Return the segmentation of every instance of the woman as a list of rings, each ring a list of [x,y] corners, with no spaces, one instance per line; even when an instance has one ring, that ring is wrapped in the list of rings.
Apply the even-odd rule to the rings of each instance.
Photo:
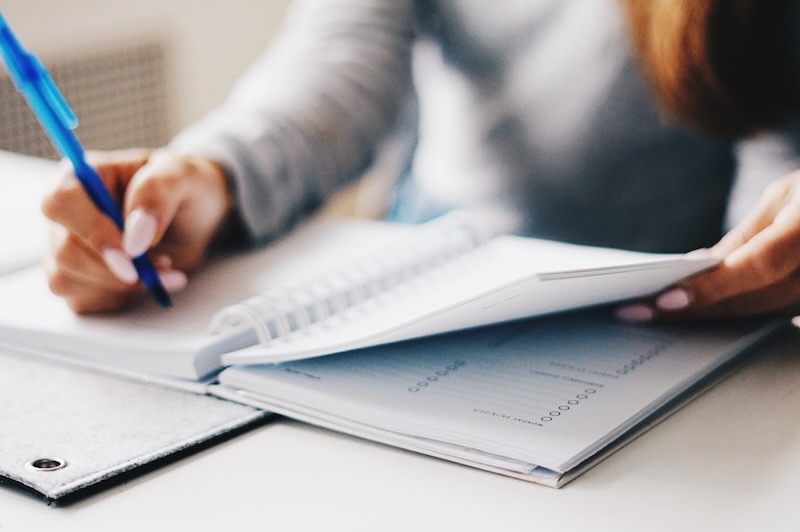
[[[368,167],[389,140],[410,136],[393,207],[393,217],[415,222],[451,208],[471,209],[507,231],[569,241],[655,251],[687,251],[702,247],[722,258],[722,265],[648,301],[619,309],[620,318],[635,321],[664,317],[734,316],[794,311],[800,302],[800,286],[794,279],[800,269],[800,211],[797,196],[800,156],[792,120],[798,95],[791,21],[795,19],[792,2],[729,0],[603,0],[592,1],[306,0],[296,2],[276,42],[241,80],[224,105],[159,151],[99,153],[94,162],[112,191],[117,191],[127,216],[124,236],[94,211],[69,173],[44,203],[45,214],[55,223],[49,267],[50,287],[80,313],[117,309],[141,290],[129,257],[151,250],[167,289],[179,290],[215,243],[237,239],[257,244],[280,234]]]

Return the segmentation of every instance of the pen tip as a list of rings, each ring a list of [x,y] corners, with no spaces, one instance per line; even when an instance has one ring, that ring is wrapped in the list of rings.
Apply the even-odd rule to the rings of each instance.
[[[173,305],[169,294],[160,283],[156,285],[151,287],[150,286],[150,291],[154,298],[162,308],[167,309],[171,308]]]

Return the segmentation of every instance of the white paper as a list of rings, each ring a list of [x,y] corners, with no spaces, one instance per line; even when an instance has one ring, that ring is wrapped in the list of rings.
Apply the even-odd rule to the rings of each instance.
[[[223,360],[226,365],[285,361],[328,354],[477,326],[617,301],[654,293],[682,278],[713,265],[716,259],[641,253],[622,250],[580,246],[522,237],[500,236],[452,261],[422,275],[410,284],[400,286],[376,299],[350,309],[341,315],[290,335],[285,335],[266,345],[258,345],[224,355]]]
[[[132,308],[116,313],[81,316],[74,314],[62,299],[49,291],[43,270],[39,267],[32,267],[0,276],[0,344],[46,353],[53,356],[87,361],[119,369],[189,379],[201,378],[221,368],[220,356],[223,351],[253,344],[256,340],[250,331],[213,335],[209,328],[213,315],[224,307],[276,286],[312,277],[349,259],[352,252],[369,251],[369,243],[408,228],[402,226],[392,227],[360,221],[331,221],[309,224],[295,232],[292,238],[265,249],[213,261],[191,280],[188,289],[173,296],[173,308],[165,310],[153,303],[146,293]]]
[[[72,313],[61,298],[49,293],[42,269],[34,267],[0,277],[0,343],[70,358],[84,359],[124,369],[187,379],[202,378],[230,363],[302,358],[526,316],[537,315],[636,296],[653,291],[714,262],[684,258],[569,245],[518,237],[499,237],[485,245],[445,262],[327,319],[284,336],[270,345],[258,345],[257,330],[269,316],[215,332],[210,327],[220,311],[262,294],[290,286],[290,294],[331,275],[355,291],[358,284],[347,278],[369,265],[395,266],[403,260],[413,265],[421,250],[425,256],[451,244],[453,239],[427,227],[359,220],[338,221],[318,220],[308,224],[266,249],[215,260],[192,279],[188,289],[173,296],[174,308],[166,311],[151,303],[146,293],[129,311],[80,317]],[[278,307],[278,324],[290,322],[294,302],[285,309]],[[257,344],[254,354],[243,351]]]
[[[768,328],[755,333],[750,327],[643,327],[619,324],[600,310],[533,320],[278,365],[237,366],[224,370],[219,381],[228,388],[245,390],[277,412],[325,420],[341,430],[399,440],[405,439],[422,448],[523,473],[540,466],[563,474],[618,438],[663,405],[748,346]]]

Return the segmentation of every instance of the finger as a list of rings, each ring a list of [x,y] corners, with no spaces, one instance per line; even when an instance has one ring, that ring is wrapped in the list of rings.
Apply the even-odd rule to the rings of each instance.
[[[109,274],[100,261],[92,252],[84,247],[80,240],[72,238],[63,230],[65,243],[59,245],[59,251],[55,253],[45,262],[51,292],[64,298],[75,312],[88,313],[117,309],[136,296],[144,292],[144,287],[139,283],[131,285],[121,282]],[[181,290],[187,285],[187,278],[185,273],[166,267],[158,272],[164,286],[171,293]]]
[[[43,205],[43,210],[48,217],[71,235],[69,242],[65,240],[57,248],[63,256],[57,261],[73,260],[76,256],[69,254],[71,246],[77,246],[80,240],[80,248],[85,254],[104,259],[105,266],[121,281],[128,284],[136,283],[137,275],[130,257],[121,250],[121,235],[115,224],[104,215],[95,210],[81,191],[76,191],[72,184],[66,184],[59,193],[52,195]]]
[[[162,239],[174,218],[187,193],[185,171],[181,163],[177,158],[165,156],[157,151],[147,163],[138,170],[133,179],[126,195],[126,224],[123,240],[124,249],[133,256],[141,255]]]
[[[55,294],[62,297],[73,311],[80,314],[118,309],[138,291],[137,287],[121,284],[114,284],[113,279],[107,284],[103,283],[103,276],[92,277],[83,271],[66,270],[58,265],[52,256],[44,264],[50,290]]]
[[[772,210],[765,209],[752,212],[739,224],[727,233],[713,246],[710,249],[711,254],[721,258],[725,257],[751,240],[757,234],[769,225],[774,218],[775,214]]]
[[[61,168],[61,178],[58,185],[42,202],[42,210],[46,217],[55,223],[67,229],[74,239],[79,239],[84,243],[83,248],[90,248],[94,255],[104,257],[108,263],[108,267],[120,280],[129,284],[136,281],[135,270],[131,261],[127,260],[121,249],[121,235],[114,222],[96,208],[68,166],[62,161]],[[68,251],[69,243],[62,238],[61,252]]]
[[[631,323],[642,323],[649,322],[655,319],[658,311],[652,303],[645,301],[638,301],[623,305],[614,309],[613,313],[616,318],[621,321]]]
[[[774,220],[772,224],[754,236],[746,243],[729,254],[718,267],[689,279],[680,285],[680,289],[687,293],[688,305],[704,307],[737,295],[755,291],[777,284],[792,276],[800,266],[800,204],[792,202],[783,207]],[[663,310],[674,310],[682,307],[673,307],[658,305]]]
[[[678,310],[663,310],[651,301],[639,301],[614,309],[614,316],[621,321],[632,323],[642,323],[654,321],[681,321],[723,318],[730,319],[766,315],[783,315],[789,317],[800,315],[800,276],[794,276],[790,280],[762,290],[739,295],[705,306],[688,306]]]
[[[800,275],[795,275],[786,281],[756,292],[746,293],[703,307],[692,307],[680,312],[658,313],[659,319],[676,320],[706,318],[733,318],[766,315],[782,315],[790,317],[800,314]]]
[[[79,280],[83,284],[92,285],[99,289],[108,291],[131,292],[142,291],[141,287],[130,286],[138,283],[138,275],[134,268],[132,275],[134,279],[130,282],[119,279],[119,275],[111,275],[107,268],[108,260],[104,261],[98,257],[78,239],[74,238],[62,228],[54,227],[52,232],[58,234],[51,236],[51,246],[53,250],[50,259],[55,269],[68,278]],[[185,273],[172,267],[172,262],[168,257],[161,255],[154,260],[159,276],[168,292],[176,292],[182,290],[187,284],[188,280]],[[68,291],[68,287],[63,291],[59,289],[56,293],[62,293]]]
[[[115,223],[96,208],[73,173],[69,164],[62,160],[61,167],[61,178],[58,185],[43,201],[42,209],[46,216],[54,222],[65,227],[84,242],[105,260],[106,266],[120,280],[128,284],[136,283],[138,277],[130,259],[122,250],[122,236]],[[93,152],[88,155],[90,162],[96,169],[104,185],[119,202],[131,177],[146,162],[149,150],[126,150],[111,152]]]
[[[114,223],[106,216],[96,209],[91,200],[74,175],[67,167],[62,164],[61,176],[57,186],[43,200],[41,207],[42,211],[47,218],[64,227],[98,250],[108,247],[120,247],[121,235]]]
[[[172,258],[166,254],[157,254],[157,255],[150,257],[155,267],[159,269],[167,270],[172,268],[173,264]]]
[[[73,279],[68,280],[71,289],[68,292],[61,294],[55,291],[53,292],[62,297],[72,311],[79,314],[86,314],[110,311],[121,309],[134,299],[134,294],[118,292],[110,292],[98,290],[92,285],[83,285],[77,282]],[[59,285],[60,278],[47,277],[51,287]]]
[[[87,162],[95,169],[106,187],[115,198],[121,200],[124,190],[138,169],[147,163],[152,150],[144,149],[129,149],[125,150],[101,151],[88,151],[86,155]]]
[[[104,152],[87,152],[87,161],[96,171],[104,186],[118,203],[122,201],[124,190],[137,169],[147,162],[148,150],[139,149],[137,150],[123,150]],[[93,204],[75,175],[71,163],[64,158],[58,164],[58,177],[55,188],[45,200],[52,201],[61,199],[65,200],[70,197],[58,198],[60,193],[82,196],[83,206]],[[56,198],[49,198],[56,194]]]
[[[48,282],[53,293],[62,297],[66,302],[70,309],[79,314],[85,314],[116,310],[122,308],[134,297],[135,293],[126,291],[118,292],[99,289],[92,283],[84,283],[85,278],[71,277],[63,271],[56,268],[48,267],[46,262],[45,267],[48,277]]]
[[[59,226],[52,226],[50,237],[50,245],[51,249],[50,260],[54,271],[66,279],[74,279],[83,284],[90,284],[100,289],[111,291],[129,291],[138,280],[138,275],[131,265],[132,272],[125,272],[124,279],[120,279],[120,274],[108,268],[108,259],[98,254],[83,241]],[[59,285],[64,283],[64,289],[57,287],[52,290],[59,295],[63,295],[69,292],[69,285],[57,279]]]
[[[232,203],[224,174],[215,164],[201,158],[179,157],[164,150],[154,153],[148,163],[139,170],[131,182],[126,197],[126,227],[123,238],[124,250],[135,256],[162,242],[168,231],[170,235],[167,246],[160,246],[159,251],[172,254],[178,266],[183,269],[188,269],[201,260],[201,256]]]
[[[711,250],[716,255],[722,257],[726,256],[749,241],[772,223],[780,210],[790,200],[789,180],[784,179],[772,183],[766,190],[753,210],[743,220],[727,233],[721,239]]]

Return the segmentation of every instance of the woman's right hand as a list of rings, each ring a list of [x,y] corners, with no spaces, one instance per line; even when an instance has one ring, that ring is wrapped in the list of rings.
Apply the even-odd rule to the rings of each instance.
[[[97,210],[78,182],[70,166],[62,162],[61,177],[57,186],[43,201],[42,211],[52,221],[49,253],[45,261],[50,289],[65,300],[72,310],[82,314],[120,309],[145,290],[136,273],[131,258],[148,252],[166,289],[171,292],[182,289],[187,284],[187,274],[201,265],[211,244],[222,232],[231,216],[233,201],[224,171],[212,161],[197,157],[177,155],[167,149],[102,152],[90,154],[89,159],[108,189],[122,207],[126,222],[123,235],[112,221]]]

